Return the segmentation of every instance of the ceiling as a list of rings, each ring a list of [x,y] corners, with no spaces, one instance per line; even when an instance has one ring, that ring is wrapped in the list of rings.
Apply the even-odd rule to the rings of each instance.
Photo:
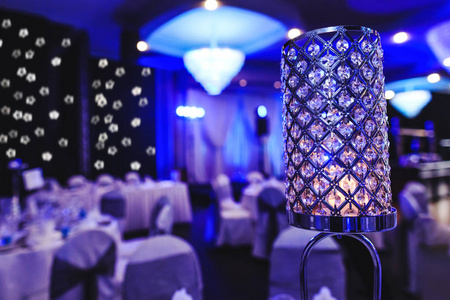
[[[429,29],[440,23],[450,20],[450,1],[444,0],[317,0],[312,1],[290,0],[267,1],[253,0],[223,0],[224,4],[256,11],[270,16],[284,23],[288,28],[297,27],[303,30],[307,30],[336,25],[361,25],[375,29],[380,32],[385,53],[385,74],[387,82],[414,77],[424,76],[432,72],[446,73],[430,49],[426,41],[426,35]],[[68,1],[46,0],[0,0],[0,7],[17,11],[43,16],[51,20],[84,29],[89,33],[92,55],[116,58],[120,57],[121,37],[122,32],[138,33],[144,25],[157,27],[172,18],[190,9],[200,6],[202,1],[174,0],[167,1],[155,0],[79,0]],[[262,77],[275,80],[279,77],[280,48],[285,41],[281,40],[270,47],[247,56],[246,65],[237,77],[245,77],[249,82]],[[183,68],[182,59],[150,52],[146,54],[150,63],[161,62],[159,66],[170,65],[172,69]],[[410,40],[403,44],[396,44],[392,42],[391,36],[398,31],[406,31],[411,35]]]

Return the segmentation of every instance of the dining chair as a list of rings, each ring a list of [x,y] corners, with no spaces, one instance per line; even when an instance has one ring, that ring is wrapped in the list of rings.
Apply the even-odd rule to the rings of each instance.
[[[51,270],[50,291],[50,298],[56,300],[102,299],[113,299],[115,290],[113,278],[115,269],[116,257],[116,245],[113,238],[103,231],[97,230],[88,230],[79,232],[69,239],[57,252],[54,258]]]
[[[202,300],[202,295],[203,283],[201,274],[201,270],[196,252],[189,243],[182,239],[174,236],[166,235],[161,235],[148,238],[141,243],[139,247],[129,259],[128,265],[126,267],[122,289],[122,295],[124,300],[144,300],[148,299],[157,300],[164,300],[171,299],[174,294],[179,290],[185,288],[188,294],[191,295],[193,300]]]
[[[288,227],[286,216],[286,200],[284,195],[278,188],[269,186],[264,188],[259,194],[257,199],[258,213],[255,229],[255,234],[252,253],[254,257],[265,259],[267,259],[271,251],[272,245],[279,232]]]
[[[249,172],[246,176],[246,181],[250,184],[262,184],[264,181],[264,177],[262,173],[258,171],[251,171],[253,172]]]
[[[269,298],[279,294],[286,294],[295,296],[295,299],[300,299],[300,290],[299,269],[302,252],[308,243],[317,233],[312,231],[292,227],[288,227],[280,233],[274,242],[272,251],[270,255],[269,294]],[[319,293],[322,287],[327,286],[335,299],[346,299],[346,273],[342,256],[338,244],[332,239],[325,239],[315,246],[309,257],[307,274],[308,282],[308,290],[310,295],[314,295]]]
[[[74,175],[70,177],[69,178],[67,181],[67,186],[71,189],[77,189],[85,186],[88,184],[88,180],[82,175]]]
[[[109,215],[117,219],[120,232],[123,233],[125,229],[126,205],[126,201],[124,195],[118,190],[113,190],[106,193],[101,196],[100,205],[100,212],[103,214]]]
[[[114,185],[115,181],[114,177],[112,175],[104,173],[99,175],[96,180],[96,185],[103,187],[105,187],[109,186]]]
[[[174,220],[174,209],[173,205],[166,196],[162,196],[164,197],[159,198],[157,202],[153,208],[151,214],[150,226],[149,231],[149,236],[157,235],[162,234],[171,234]]]
[[[126,183],[132,185],[139,185],[141,182],[141,178],[138,172],[132,171],[128,172],[127,172],[124,177]]]
[[[254,231],[253,226],[253,220],[250,211],[247,210],[234,200],[230,180],[225,174],[221,174],[211,183],[216,196],[215,210],[214,210],[216,225],[216,246],[231,245],[229,246],[251,245],[253,240],[253,235]]]
[[[404,223],[406,223],[406,243],[405,256],[407,259],[407,268],[404,272],[408,277],[408,291],[412,294],[424,299],[437,299],[441,296],[448,293],[445,284],[450,278],[447,274],[450,267],[449,247],[450,243],[450,226],[438,222],[429,214],[428,207],[429,197],[426,187],[421,183],[416,181],[412,181],[407,183],[399,194],[399,199],[400,207]]]

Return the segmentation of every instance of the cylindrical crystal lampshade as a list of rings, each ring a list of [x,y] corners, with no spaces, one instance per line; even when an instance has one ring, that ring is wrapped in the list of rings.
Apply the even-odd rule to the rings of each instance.
[[[392,200],[389,159],[388,122],[386,112],[386,100],[384,94],[383,55],[379,34],[374,30],[358,26],[338,26],[311,31],[287,42],[282,49],[281,72],[283,99],[283,118],[286,176],[286,197],[288,201],[288,219],[291,225],[309,229],[337,232],[361,232],[380,231],[394,228],[396,224],[396,211],[391,205]]]

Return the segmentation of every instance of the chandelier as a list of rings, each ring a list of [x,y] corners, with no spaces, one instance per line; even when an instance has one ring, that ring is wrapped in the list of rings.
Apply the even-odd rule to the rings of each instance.
[[[203,87],[209,95],[218,95],[226,88],[243,67],[246,56],[261,50],[274,44],[286,35],[287,29],[285,25],[279,21],[264,14],[246,9],[223,5],[212,11],[204,8],[198,7],[184,12],[162,24],[156,22],[150,22],[141,28],[140,34],[153,51],[176,57],[181,57],[187,70]]]
[[[200,83],[209,95],[219,95],[222,91],[240,71],[244,63],[245,58],[245,54],[241,51],[235,49],[227,48],[211,47],[213,48],[202,48],[189,51],[182,57],[186,68],[192,75],[196,81]]]

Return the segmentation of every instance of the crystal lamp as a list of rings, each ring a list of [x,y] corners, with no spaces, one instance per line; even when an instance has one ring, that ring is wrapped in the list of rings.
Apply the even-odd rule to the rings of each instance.
[[[383,53],[378,32],[361,26],[335,26],[307,32],[289,41],[282,47],[281,76],[283,99],[283,128],[285,153],[287,213],[289,223],[297,227],[331,233],[317,236],[310,246],[327,236],[341,234],[384,231],[396,227],[396,211],[392,206],[389,158],[388,123],[386,112],[386,100],[384,94]],[[368,239],[361,235],[351,235],[366,245],[370,251],[375,250]],[[378,255],[374,255],[374,263],[381,272]],[[307,245],[303,256],[308,255],[310,250]]]

